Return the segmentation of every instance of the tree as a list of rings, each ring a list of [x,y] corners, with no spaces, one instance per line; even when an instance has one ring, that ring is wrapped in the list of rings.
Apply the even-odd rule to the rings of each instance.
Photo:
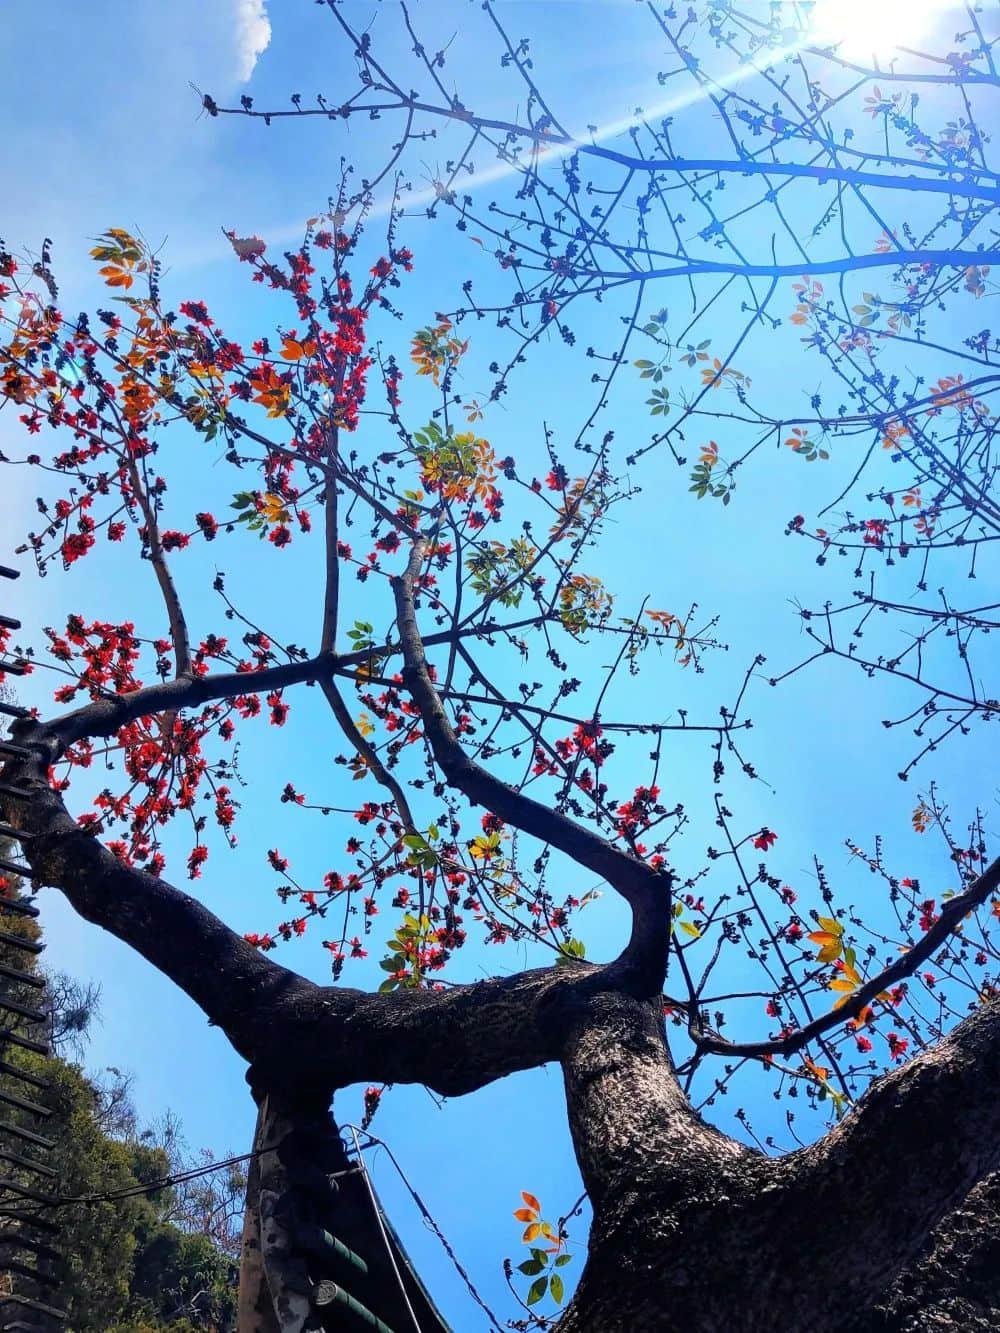
[[[60,1052],[82,1053],[94,1008],[94,988],[57,973],[55,985],[42,994],[52,1013],[50,1028],[51,1055],[45,1056],[15,1046],[5,1047],[0,1093],[16,1099],[4,1106],[4,1122],[32,1133],[40,1129],[53,1144],[42,1164],[55,1174],[42,1179],[18,1166],[5,1167],[4,1204],[16,1208],[15,1222],[5,1227],[5,1257],[38,1266],[38,1255],[18,1251],[14,1234],[39,1239],[26,1218],[58,1223],[58,1234],[39,1233],[58,1250],[59,1258],[46,1267],[58,1284],[50,1297],[68,1313],[68,1327],[78,1333],[170,1329],[177,1333],[231,1328],[236,1306],[231,1278],[233,1245],[219,1245],[222,1235],[204,1225],[206,1196],[221,1202],[221,1171],[143,1191],[189,1168],[175,1125],[139,1132],[126,1078],[114,1070],[110,1080],[94,1082]],[[0,966],[36,979],[42,975],[33,957],[0,940]],[[3,933],[39,944],[42,934],[31,917],[3,914]],[[40,999],[38,987],[5,978],[4,999],[37,1009]],[[2,896],[23,901],[16,875],[0,875]],[[54,1212],[39,1200],[39,1186],[67,1202]],[[41,1126],[30,1108],[32,1097],[49,1112]],[[23,1294],[38,1295],[30,1283],[14,1278]],[[11,845],[0,840],[0,857],[10,858]],[[10,1184],[28,1189],[27,1199],[12,1192]]]
[[[266,1243],[283,1180],[270,1147],[290,1127],[311,1134],[341,1087],[416,1082],[451,1097],[548,1061],[562,1065],[573,1142],[594,1214],[586,1264],[560,1330],[994,1327],[998,1313],[997,950],[1000,874],[978,811],[962,831],[933,785],[912,810],[915,831],[943,834],[950,880],[932,896],[875,851],[853,850],[884,885],[888,912],[854,909],[816,860],[811,908],[767,866],[779,834],[733,813],[730,790],[757,777],[746,751],[750,692],[840,658],[917,695],[918,760],[999,711],[971,656],[996,623],[994,606],[957,606],[956,559],[981,576],[996,537],[995,336],[968,323],[997,255],[984,241],[999,202],[972,100],[995,91],[994,45],[971,9],[959,52],[932,52],[914,72],[864,67],[730,7],[651,15],[676,64],[660,78],[694,77],[720,121],[630,122],[628,152],[570,137],[538,89],[528,46],[497,27],[503,64],[526,88],[527,122],[480,115],[444,88],[439,55],[402,19],[434,99],[411,93],[332,4],[329,11],[356,51],[360,87],[340,105],[318,102],[323,121],[403,115],[387,168],[339,194],[281,259],[256,237],[230,236],[237,257],[275,297],[241,343],[225,334],[203,302],[163,297],[159,260],[142,238],[111,228],[92,251],[120,305],[74,321],[60,314],[47,246],[25,275],[7,254],[3,393],[46,449],[24,460],[53,479],[29,545],[42,573],[130,539],[156,585],[164,624],[72,614],[47,635],[62,713],[17,720],[5,775],[32,798],[1,797],[35,875],[177,982],[246,1059],[260,1117],[261,1176],[248,1199],[249,1239],[260,1239],[269,1298],[251,1244],[244,1267],[241,1329],[305,1328],[308,1314],[274,1314],[295,1287]],[[636,479],[670,456],[686,471],[689,438],[700,453],[671,507],[717,500],[733,515],[735,483],[770,441],[789,459],[838,466],[864,505],[818,527],[755,503],[799,548],[848,556],[866,591],[799,614],[816,652],[769,677],[755,655],[733,701],[704,720],[613,714],[650,651],[675,660],[678,699],[718,646],[714,622],[678,606],[616,605],[605,571],[610,519],[639,504]],[[286,912],[277,928],[241,935],[165,879],[168,826],[189,818],[188,876],[203,876],[210,820],[232,842],[241,770],[233,739],[261,715],[310,739],[332,721],[340,737],[339,782],[312,799],[284,772],[275,821],[317,810],[336,831],[337,867],[300,873],[278,845],[266,852]],[[415,259],[402,240],[406,156],[429,118],[469,136],[432,186],[431,214],[448,208],[484,260],[456,308],[418,329],[408,348],[418,384],[404,396],[399,352],[369,341],[368,322],[387,338]],[[587,348],[595,402],[574,438],[546,426],[541,448],[507,456],[478,431],[543,344],[550,381],[575,358],[569,313],[591,296],[624,319],[609,349]],[[815,1131],[796,1153],[723,1132],[699,1113],[747,1070],[816,1111]],[[714,841],[703,863],[674,866],[687,818],[675,756],[707,737]],[[658,430],[623,456],[595,423],[633,363]],[[562,1292],[563,1236],[526,1196],[528,1307]],[[477,982],[460,979],[470,925],[491,942],[531,943],[547,964]],[[612,889],[628,916],[628,939],[616,956],[587,960],[588,879]],[[820,381],[807,410],[759,402],[757,361],[798,357]],[[483,145],[510,167],[517,202],[478,213],[459,185]],[[293,564],[307,620],[292,626],[247,567],[255,555]],[[320,929],[334,984],[320,986],[274,961],[272,950]],[[463,390],[478,326],[491,315],[512,354],[486,353],[494,383],[484,403]],[[380,911],[393,920],[377,989],[340,985],[345,969],[364,959]],[[214,603],[195,582],[192,543],[228,542],[241,573],[211,575]],[[934,132],[915,120],[917,84],[963,108]],[[677,277],[691,315],[643,309],[647,284]],[[729,155],[681,155],[673,135],[719,129]],[[191,479],[171,442],[193,434],[218,468]],[[399,169],[382,244],[369,255],[378,185]],[[856,638],[876,630],[906,643],[862,655]],[[71,816],[63,799],[71,780],[93,808]],[[682,230],[688,208],[705,218],[693,239]],[[793,207],[786,192],[804,180],[813,192]],[[593,645],[611,661],[595,682]],[[665,375],[696,380],[670,395]],[[872,269],[892,286],[866,293]],[[614,233],[630,207],[637,231]],[[834,257],[813,252],[836,231]]]

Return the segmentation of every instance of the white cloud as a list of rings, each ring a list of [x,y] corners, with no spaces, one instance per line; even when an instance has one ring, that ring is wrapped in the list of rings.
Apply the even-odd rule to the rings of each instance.
[[[238,76],[241,82],[249,81],[259,57],[267,48],[271,39],[271,27],[266,11],[266,0],[235,0],[235,11]]]

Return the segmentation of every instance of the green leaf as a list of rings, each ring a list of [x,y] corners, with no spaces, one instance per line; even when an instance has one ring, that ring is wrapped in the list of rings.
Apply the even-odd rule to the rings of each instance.
[[[558,1304],[562,1304],[564,1293],[564,1286],[563,1281],[559,1274],[555,1273],[551,1276],[549,1286],[551,1298]]]
[[[545,1266],[536,1259],[528,1259],[518,1265],[518,1271],[529,1276],[533,1276],[539,1273],[542,1269]]]
[[[564,1253],[556,1258],[554,1262],[556,1267],[563,1267],[571,1261],[572,1257],[569,1253]]]
[[[556,966],[565,965],[572,961],[585,959],[585,946],[582,941],[575,939],[570,940],[561,942],[559,946],[559,952],[556,959]]]
[[[543,1275],[534,1281],[529,1289],[526,1299],[526,1304],[530,1306],[536,1303],[543,1298],[548,1287],[548,1277]]]

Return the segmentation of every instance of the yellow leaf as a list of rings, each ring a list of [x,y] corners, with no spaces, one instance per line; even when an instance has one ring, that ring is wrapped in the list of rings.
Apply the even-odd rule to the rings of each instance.
[[[539,1237],[542,1233],[542,1226],[537,1222],[532,1222],[525,1230],[522,1236],[523,1243],[530,1243]]]
[[[815,944],[820,946],[820,950],[817,956],[819,962],[832,962],[839,958],[842,946],[840,936],[827,931],[816,931],[810,933],[808,938]]]
[[[696,925],[687,921],[682,921],[678,923],[680,929],[693,938],[701,938],[701,932]]]
[[[366,712],[362,712],[357,721],[357,727],[362,736],[366,737],[374,733],[375,727],[373,723]]]
[[[280,523],[289,521],[290,516],[282,498],[272,493],[265,493],[260,503],[260,513],[269,523]]]
[[[857,984],[849,979],[838,975],[828,983],[829,989],[840,992],[851,994],[857,989]]]
[[[493,833],[487,836],[479,835],[469,843],[469,854],[476,860],[489,858],[497,852],[500,844],[499,834]]]

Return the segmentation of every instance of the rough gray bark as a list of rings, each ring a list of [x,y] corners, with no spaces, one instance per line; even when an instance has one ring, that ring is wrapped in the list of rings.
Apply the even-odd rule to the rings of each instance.
[[[603,1333],[786,1329],[825,1333],[910,1333],[924,1328],[991,1329],[1000,1294],[1000,1269],[990,1265],[1000,1252],[1000,1187],[994,1177],[978,1188],[973,1184],[1000,1161],[994,1120],[1000,1079],[1000,1009],[995,1004],[978,1011],[933,1051],[880,1079],[853,1113],[818,1144],[783,1158],[769,1159],[724,1137],[694,1114],[676,1083],[654,1005],[602,994],[586,1001],[570,1025],[562,1056],[576,1154],[594,1207],[587,1268],[559,1333]]]
[[[920,1254],[893,1282],[884,1300],[868,1308],[845,1329],[845,1333],[929,1333],[933,1330],[962,1330],[966,1333],[990,1333],[1000,1327],[1000,1176],[993,1174],[973,1189],[968,1196],[935,1227]]]
[[[238,1333],[281,1333],[273,1302],[270,1297],[265,1271],[261,1239],[260,1193],[262,1172],[260,1155],[251,1159],[248,1170],[241,1252],[237,1323]],[[263,1147],[266,1127],[264,1113],[262,1108],[259,1112],[253,1141],[253,1151],[259,1153]]]

